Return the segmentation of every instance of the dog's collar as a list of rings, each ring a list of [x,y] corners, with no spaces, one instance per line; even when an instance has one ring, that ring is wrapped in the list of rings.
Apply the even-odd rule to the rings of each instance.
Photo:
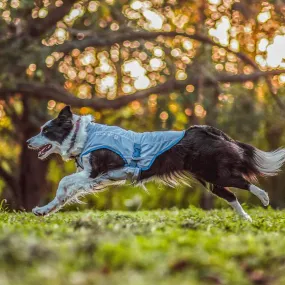
[[[80,127],[81,117],[76,121],[75,126],[75,130],[73,136],[72,136],[70,145],[67,151],[67,153],[71,153],[70,152],[74,146],[76,141],[77,134],[79,130]]]
[[[80,157],[80,155],[75,155],[77,156],[70,156],[71,159],[75,159],[74,160],[76,164],[76,167],[79,168],[84,168],[80,165],[79,161]]]

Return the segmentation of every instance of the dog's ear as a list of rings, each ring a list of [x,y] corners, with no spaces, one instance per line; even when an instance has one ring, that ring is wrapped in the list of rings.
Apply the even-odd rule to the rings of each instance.
[[[58,118],[65,119],[72,119],[72,113],[71,109],[69,105],[68,105],[64,107],[60,112],[58,116]]]

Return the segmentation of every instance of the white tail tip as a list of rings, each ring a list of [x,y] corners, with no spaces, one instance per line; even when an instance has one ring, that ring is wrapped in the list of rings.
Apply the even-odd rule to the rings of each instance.
[[[277,175],[285,161],[285,149],[281,148],[271,152],[265,152],[258,149],[255,149],[254,157],[255,165],[258,171],[262,174],[266,176],[272,176]]]

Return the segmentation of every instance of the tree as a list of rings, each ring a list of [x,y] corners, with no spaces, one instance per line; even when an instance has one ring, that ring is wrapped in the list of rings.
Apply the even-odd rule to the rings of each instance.
[[[0,63],[1,135],[3,146],[1,154],[0,175],[4,183],[5,193],[13,207],[30,209],[37,204],[48,188],[46,177],[48,165],[38,160],[36,154],[26,149],[25,141],[39,130],[39,126],[64,104],[70,104],[82,113],[92,109],[100,116],[109,110],[118,110],[124,108],[131,108],[133,113],[154,115],[157,119],[152,122],[163,122],[165,127],[173,126],[176,111],[182,117],[179,128],[184,127],[190,123],[205,123],[217,125],[219,106],[231,99],[233,94],[228,94],[236,84],[251,96],[255,96],[256,92],[250,95],[250,90],[261,90],[262,94],[270,94],[275,103],[270,102],[284,113],[285,105],[276,92],[284,85],[284,67],[282,47],[284,43],[284,4],[254,1],[235,2],[215,0],[204,1],[172,0],[133,1],[119,0],[93,1],[54,0],[46,1],[8,1],[1,0],[0,5],[2,11],[0,43]]]

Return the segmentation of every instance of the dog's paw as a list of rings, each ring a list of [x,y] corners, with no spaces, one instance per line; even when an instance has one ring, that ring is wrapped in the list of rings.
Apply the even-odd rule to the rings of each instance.
[[[33,214],[35,214],[37,216],[44,216],[48,214],[49,214],[49,212],[47,208],[43,207],[38,207],[38,206],[32,209]]]
[[[251,185],[250,188],[250,192],[257,196],[260,200],[264,206],[268,206],[269,204],[269,200],[270,202],[268,194],[263,190],[254,185]]]
[[[246,212],[242,217],[249,222],[252,223],[253,220],[252,219],[250,216],[250,214],[249,216]]]
[[[263,190],[259,189],[261,190],[257,192],[256,195],[260,200],[264,206],[268,206],[269,204],[269,200],[270,202],[268,194]]]
[[[270,202],[268,194],[264,191],[262,191],[259,196],[259,198],[263,204],[264,206],[268,206],[269,204],[269,200]]]

